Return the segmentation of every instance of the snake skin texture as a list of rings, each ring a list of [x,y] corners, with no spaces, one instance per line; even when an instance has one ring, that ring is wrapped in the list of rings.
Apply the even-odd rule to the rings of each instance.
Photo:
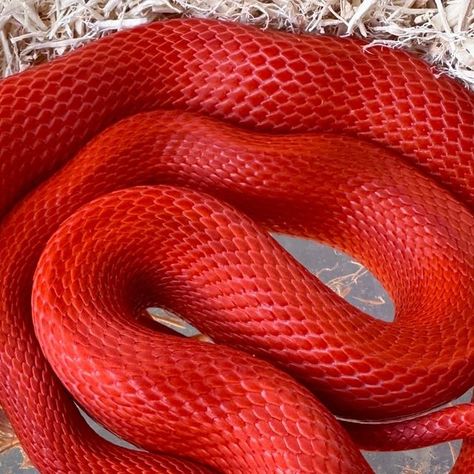
[[[450,78],[436,77],[428,65],[404,52],[381,48],[366,49],[358,40],[267,32],[234,24],[201,20],[168,20],[110,36],[52,62],[0,81],[0,400],[32,462],[44,473],[371,473],[359,449],[405,449],[459,438],[466,440],[453,472],[467,474],[474,463],[473,405],[469,404],[418,416],[459,396],[473,386],[474,324],[474,98]],[[269,231],[298,235],[335,246],[363,262],[384,285],[396,305],[394,323],[376,320],[345,302],[289,256],[272,238]],[[178,336],[153,322],[145,310],[154,305],[176,312],[213,339],[215,345]],[[143,449],[131,450],[110,444],[95,434],[80,415],[76,403],[116,434]]]

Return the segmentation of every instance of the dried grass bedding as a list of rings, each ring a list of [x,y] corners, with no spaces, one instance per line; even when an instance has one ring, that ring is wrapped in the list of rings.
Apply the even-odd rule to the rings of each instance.
[[[110,32],[139,25],[151,21],[172,16],[192,16],[218,18],[299,32],[324,33],[343,35],[353,34],[367,38],[375,44],[383,44],[415,51],[423,56],[442,71],[458,78],[474,89],[474,0],[466,0],[239,0],[18,0],[0,0],[0,65],[3,77],[22,70],[31,65],[62,54],[69,50]]]

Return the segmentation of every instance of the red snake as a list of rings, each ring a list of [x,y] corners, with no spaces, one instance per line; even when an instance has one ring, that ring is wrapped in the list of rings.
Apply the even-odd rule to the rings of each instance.
[[[432,413],[413,420],[378,424],[341,423],[334,418],[369,421],[395,420],[423,413],[460,395],[473,385],[474,313],[474,136],[473,95],[447,77],[437,77],[427,64],[404,52],[383,48],[368,49],[358,40],[267,32],[235,24],[198,20],[169,20],[109,36],[50,63],[35,67],[0,82],[0,205],[3,218],[0,231],[0,400],[29,456],[42,473],[160,472],[165,473],[365,473],[371,470],[358,449],[404,449],[457,438],[466,439],[454,471],[467,473],[474,464],[473,407],[469,404]],[[268,230],[316,239],[345,251],[366,264],[388,290],[397,308],[394,323],[379,321],[351,306],[322,284],[275,243]],[[152,322],[145,309],[155,305],[178,313],[216,341],[215,345],[176,336]],[[97,420],[143,450],[131,450],[111,444],[94,433],[81,416],[72,398]]]

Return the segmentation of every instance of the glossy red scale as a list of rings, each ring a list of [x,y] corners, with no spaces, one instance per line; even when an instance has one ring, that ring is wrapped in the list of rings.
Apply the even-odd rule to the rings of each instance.
[[[451,408],[410,421],[374,425],[340,424],[333,415],[356,420],[387,420],[415,415],[451,400],[472,386],[474,335],[474,216],[474,99],[462,86],[445,77],[436,78],[428,65],[402,51],[365,47],[357,40],[266,32],[233,24],[196,20],[171,20],[109,36],[53,62],[29,70],[0,82],[0,312],[0,398],[29,456],[43,473],[94,472],[356,473],[371,472],[357,446],[372,449],[404,449],[472,435],[473,405]],[[316,239],[342,249],[368,266],[392,296],[397,310],[393,324],[375,320],[335,295],[276,244],[268,230]],[[178,312],[217,343],[209,344],[175,336],[151,323],[144,309],[156,305]],[[133,451],[109,444],[88,428],[69,395],[106,427],[149,452]],[[474,461],[472,442],[467,440],[455,470],[466,473]]]

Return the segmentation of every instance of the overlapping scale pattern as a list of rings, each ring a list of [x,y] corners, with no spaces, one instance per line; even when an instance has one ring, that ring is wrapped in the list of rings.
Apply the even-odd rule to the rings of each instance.
[[[448,401],[472,386],[474,291],[474,220],[473,99],[465,89],[447,78],[436,78],[426,64],[400,51],[370,48],[355,40],[290,35],[212,21],[172,20],[113,35],[67,56],[0,82],[0,207],[4,216],[0,231],[0,397],[29,455],[43,472],[164,472],[347,473],[371,471],[355,444],[375,449],[401,448],[472,435],[472,404],[408,422],[365,427],[347,425],[355,443],[331,414],[359,420],[382,420],[416,414]],[[355,256],[373,271],[390,293],[397,307],[394,324],[374,320],[340,299],[289,256],[268,236],[268,230],[295,234],[329,243]],[[186,340],[157,329],[145,315],[145,308],[154,304],[174,310],[213,338],[215,345]],[[87,428],[67,392],[111,430],[153,454],[110,446]],[[468,442],[456,468],[460,472],[474,459]]]

